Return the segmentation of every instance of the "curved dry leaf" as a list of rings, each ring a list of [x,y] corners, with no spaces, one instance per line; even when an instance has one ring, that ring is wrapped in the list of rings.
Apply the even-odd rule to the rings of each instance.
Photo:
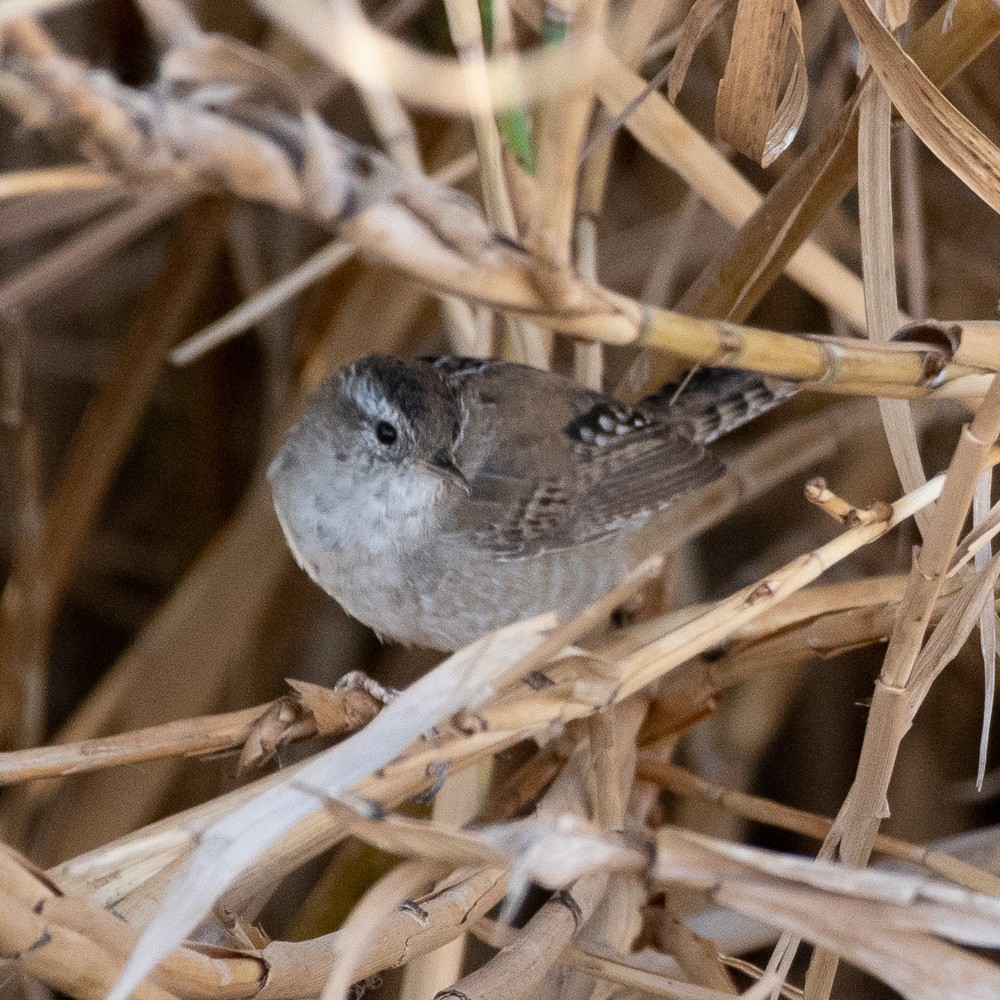
[[[701,43],[714,27],[722,15],[734,4],[735,0],[695,0],[680,29],[680,35],[669,67],[668,80],[668,94],[670,102],[675,102],[678,94],[682,87],[695,52]]]
[[[808,97],[808,87],[801,21],[796,0],[741,0],[737,12],[727,66],[719,86],[715,120],[717,136],[766,167],[778,157],[793,140],[805,113]],[[795,44],[792,67],[783,91],[781,90],[789,44],[793,39]]]
[[[994,210],[1000,212],[1000,150],[948,100],[914,61],[906,53],[873,13],[865,0],[841,0],[841,4],[875,72],[879,77],[898,111],[931,152]]]

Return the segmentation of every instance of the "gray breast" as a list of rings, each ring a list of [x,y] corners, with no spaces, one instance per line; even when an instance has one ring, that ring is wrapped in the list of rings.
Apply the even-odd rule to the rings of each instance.
[[[439,550],[411,563],[408,575],[413,579],[411,636],[402,640],[441,649],[455,650],[506,624],[554,610],[562,621],[574,616],[623,579],[635,562],[630,552],[633,532],[623,532],[574,548],[548,552],[521,559],[495,560],[476,553]]]

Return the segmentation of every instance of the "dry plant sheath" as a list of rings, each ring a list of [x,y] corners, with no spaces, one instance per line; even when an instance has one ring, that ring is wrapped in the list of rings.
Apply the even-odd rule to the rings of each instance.
[[[557,324],[562,331],[612,344],[638,343],[674,352],[691,361],[744,367],[832,389],[906,396],[925,394],[951,377],[972,373],[982,365],[992,372],[1000,362],[987,331],[957,329],[954,348],[899,345],[896,350],[865,349],[829,338],[813,340],[732,325],[692,320],[678,314],[647,308],[599,288],[578,284],[570,302],[554,311],[536,292],[523,253],[493,238],[470,206],[427,183],[408,180],[374,154],[366,153],[305,114],[301,124],[277,116],[270,126],[295,136],[307,169],[301,179],[268,135],[190,107],[154,104],[135,91],[91,78],[54,53],[28,68],[34,87],[29,90],[16,72],[8,76],[7,96],[13,109],[37,122],[93,129],[100,153],[152,178],[190,184],[199,180],[189,158],[205,164],[201,169],[222,178],[233,193],[305,214],[326,225],[340,224],[364,254],[401,268],[437,290],[466,295],[495,307]],[[227,154],[223,142],[240,147],[240,163]],[[470,282],[469,267],[478,265],[483,279]],[[250,58],[233,45],[229,54],[234,61]],[[116,124],[111,132],[97,121],[106,118]],[[318,168],[327,172],[320,183],[314,173]]]
[[[0,6],[0,790],[0,994],[4,999],[151,1000],[435,1000],[783,997],[985,1000],[1000,996],[1000,876],[994,799],[967,797],[998,785],[989,734],[996,664],[1000,512],[991,490],[1000,448],[998,5],[992,0],[556,0],[239,0],[224,6],[177,0],[10,0]],[[634,561],[584,600],[508,625],[439,659],[374,637],[309,582],[290,560],[265,470],[320,383],[363,355],[447,356],[456,379],[513,359],[621,397],[598,405],[590,443],[600,452],[660,407],[713,473],[664,504],[635,469],[615,488],[655,509]],[[537,490],[515,511],[518,526],[551,517],[559,453],[537,449]],[[383,561],[374,572],[393,610],[435,600],[440,580],[394,577]],[[502,609],[520,607],[503,570],[524,553],[506,549],[468,578]],[[705,389],[737,378],[784,405],[720,443],[714,430],[743,422],[760,400]],[[531,460],[547,409],[527,398],[503,445]],[[469,496],[483,484],[446,447],[423,462]],[[400,529],[425,513],[412,490],[385,502]],[[324,490],[341,538],[359,530],[363,509],[333,504]],[[447,442],[476,425],[461,409]]]

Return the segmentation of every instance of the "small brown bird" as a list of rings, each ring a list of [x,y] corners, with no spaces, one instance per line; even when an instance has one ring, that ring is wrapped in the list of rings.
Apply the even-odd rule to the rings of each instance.
[[[696,373],[675,402],[676,386],[669,386],[631,408],[555,373],[499,360],[448,357],[407,361],[372,355],[343,368],[315,392],[272,463],[269,474],[278,518],[298,563],[351,614],[388,639],[454,651],[502,625],[551,609],[570,616],[619,582],[646,555],[636,543],[639,531],[655,512],[722,475],[723,465],[704,445],[793,394],[792,385],[769,385],[757,374],[706,368]]]

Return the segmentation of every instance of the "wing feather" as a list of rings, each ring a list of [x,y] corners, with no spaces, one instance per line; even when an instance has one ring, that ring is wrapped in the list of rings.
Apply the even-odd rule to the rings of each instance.
[[[472,539],[475,546],[500,559],[518,559],[598,540],[630,524],[637,525],[671,501],[718,478],[725,471],[720,461],[662,418],[626,406],[555,374],[493,359],[448,359],[432,363],[463,401],[468,418],[456,459],[470,483],[471,495],[450,529]]]

